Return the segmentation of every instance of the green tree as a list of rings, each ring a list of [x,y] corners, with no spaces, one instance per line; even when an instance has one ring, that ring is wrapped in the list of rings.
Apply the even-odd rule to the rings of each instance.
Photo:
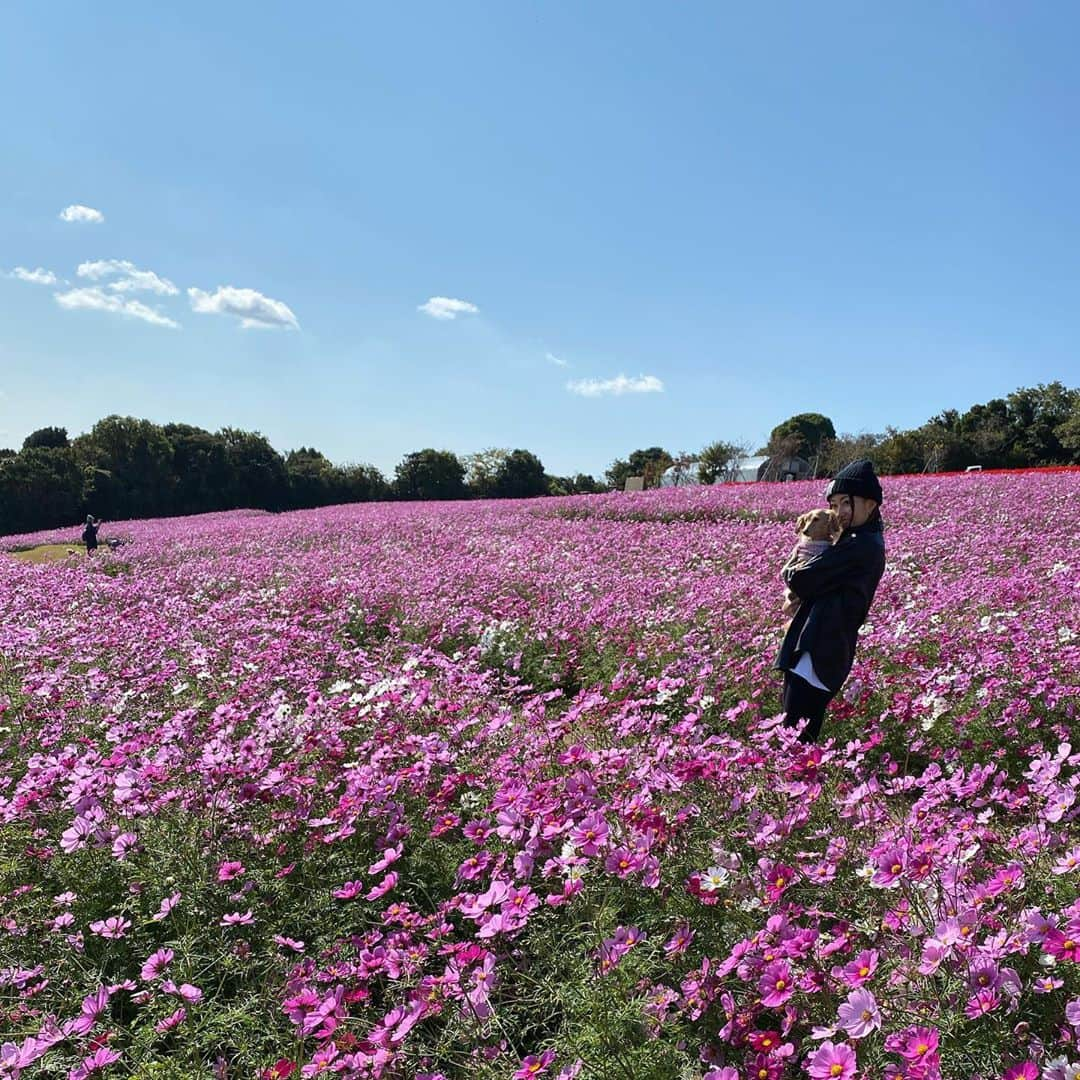
[[[832,420],[820,413],[802,413],[791,417],[784,421],[773,429],[770,436],[770,445],[794,436],[793,453],[813,462],[819,456],[823,441],[837,437]]]
[[[510,453],[506,448],[485,448],[465,457],[463,463],[466,469],[466,482],[471,495],[478,498],[490,498],[494,496],[497,477],[502,466]]]
[[[289,505],[295,508],[311,508],[331,504],[341,493],[340,475],[327,458],[315,448],[302,447],[288,452],[284,459],[289,488]]]
[[[22,450],[37,448],[67,448],[70,444],[67,429],[63,427],[46,427],[34,431],[23,440]]]
[[[1080,391],[1067,389],[1059,380],[1049,384],[1040,384],[1033,388],[1021,388],[1008,395],[1007,402],[1013,429],[1016,433],[1013,449],[1026,465],[1050,465],[1063,462],[1068,456],[1057,434],[1057,429],[1067,422],[1074,407],[1080,399]]]
[[[824,441],[819,454],[819,472],[823,475],[832,476],[847,464],[860,459],[874,458],[878,446],[882,437],[875,434],[865,433],[854,434],[846,433]]]
[[[528,450],[516,449],[508,453],[500,465],[495,477],[493,493],[496,498],[528,498],[547,494],[547,484],[543,466],[539,458]]]
[[[106,499],[104,505],[96,504],[92,512],[110,519],[146,517],[167,513],[171,507],[173,474],[172,464],[173,448],[162,428],[148,420],[112,415],[97,422],[88,434],[79,436],[72,444],[79,462],[110,475],[111,481],[108,485],[100,484],[96,489],[98,496]]]
[[[1055,433],[1065,452],[1068,456],[1068,463],[1080,463],[1080,400],[1073,407],[1069,415],[1058,427]]]
[[[370,464],[346,464],[338,468],[343,493],[341,501],[348,502],[373,501],[387,499],[391,496],[390,486],[380,470]]]
[[[634,451],[629,458],[629,464],[631,468],[631,475],[643,475],[646,487],[658,487],[662,475],[674,462],[673,458],[667,451],[660,447],[651,447],[646,449]]]
[[[663,472],[673,464],[673,457],[662,447],[651,447],[646,449],[639,449],[632,452],[626,460],[618,459],[609,467],[605,474],[610,487],[616,490],[623,490],[627,476],[644,476],[645,487],[658,487]]]
[[[458,457],[450,451],[427,448],[407,455],[395,468],[394,492],[400,499],[415,500],[447,500],[464,498],[466,494],[464,481],[465,469]]]
[[[746,445],[717,439],[703,448],[698,455],[698,477],[703,484],[711,484],[732,479],[739,462],[748,455]]]
[[[84,474],[71,448],[32,447],[16,455],[0,459],[0,529],[5,533],[28,532],[43,528],[76,524],[83,513]]]
[[[162,429],[173,448],[172,464],[173,482],[172,513],[195,514],[224,509],[230,506],[230,491],[231,477],[227,449],[224,439],[201,428],[181,423],[168,423]]]
[[[277,511],[288,506],[289,493],[288,478],[283,458],[262,434],[226,427],[218,433],[224,443],[229,471],[229,507],[250,507]]]

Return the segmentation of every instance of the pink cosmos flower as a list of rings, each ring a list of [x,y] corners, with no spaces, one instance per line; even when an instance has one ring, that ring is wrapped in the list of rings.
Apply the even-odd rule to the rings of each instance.
[[[616,875],[621,878],[626,878],[640,868],[643,862],[643,856],[633,852],[624,847],[619,847],[612,850],[608,855],[604,863],[605,870]]]
[[[384,876],[382,880],[365,894],[365,899],[369,901],[375,900],[384,895],[395,887],[398,881],[398,874],[395,872],[390,872]]]
[[[787,888],[799,877],[798,871],[793,867],[782,863],[776,863],[766,874],[766,896],[771,902],[779,899]]]
[[[687,921],[683,920],[677,926],[674,935],[664,944],[664,951],[670,955],[683,955],[694,938],[694,932]]]
[[[159,911],[152,916],[153,921],[162,921],[167,917],[180,901],[182,894],[178,892],[163,899],[160,906]]]
[[[129,851],[137,845],[137,836],[133,833],[128,832],[120,834],[113,842],[111,850],[114,858],[120,861],[124,861]]]
[[[155,1029],[158,1033],[163,1034],[173,1030],[185,1021],[187,1015],[185,1010],[182,1006],[168,1016],[164,1018],[155,1025]]]
[[[248,925],[252,924],[255,920],[250,910],[241,913],[235,912],[225,914],[220,921],[220,926]]]
[[[897,1052],[908,1062],[915,1063],[926,1060],[936,1053],[939,1045],[939,1034],[936,1029],[919,1026],[913,1026],[900,1035],[900,1044],[897,1048]]]
[[[892,847],[876,858],[875,863],[876,869],[870,880],[870,884],[884,888],[892,888],[897,886],[904,870],[906,861],[904,851],[898,847]]]
[[[362,894],[365,887],[364,882],[356,880],[347,882],[341,887],[333,891],[332,897],[343,900],[351,900]]]
[[[770,964],[765,968],[758,982],[758,988],[762,1000],[762,1004],[770,1008],[777,1007],[790,999],[794,992],[795,986],[794,978],[788,965],[781,960]]]
[[[240,861],[225,861],[220,864],[217,873],[217,878],[219,882],[225,882],[230,881],[244,874],[246,869]]]
[[[396,847],[386,848],[379,859],[368,868],[368,873],[373,875],[381,872],[394,862],[401,858],[402,852],[402,848],[400,845]]]
[[[83,1080],[98,1071],[120,1060],[121,1055],[107,1047],[100,1047],[92,1054],[84,1059],[80,1064],[69,1072],[69,1080]]]
[[[737,1070],[729,1065],[721,1068],[708,1070],[703,1076],[701,1080],[741,1080]]]
[[[571,829],[569,835],[570,841],[582,854],[590,856],[596,855],[600,849],[606,845],[609,833],[608,827],[605,820],[601,814],[594,813],[589,815]]]
[[[1043,941],[1043,947],[1046,952],[1060,960],[1068,960],[1074,963],[1080,962],[1080,926],[1075,926],[1076,919],[1063,930],[1054,928],[1047,931]]]
[[[203,992],[198,987],[185,983],[178,986],[171,980],[164,980],[161,984],[161,990],[165,993],[178,996],[189,1004],[196,1004],[203,998]]]
[[[965,1015],[971,1019],[975,1019],[993,1011],[1001,1004],[1001,1000],[996,990],[992,988],[980,989],[976,994],[969,999],[965,1006]]]
[[[275,943],[281,947],[290,949],[295,952],[303,952],[305,948],[305,942],[301,940],[297,940],[281,935],[274,935],[272,939]]]
[[[1059,860],[1052,869],[1053,873],[1059,875],[1070,873],[1076,870],[1080,869],[1080,847],[1076,847],[1072,849]]]
[[[140,974],[143,981],[149,982],[159,978],[174,958],[174,950],[167,948],[159,948],[143,963]]]
[[[340,1053],[334,1042],[316,1051],[313,1055],[310,1063],[304,1065],[301,1070],[301,1076],[307,1078],[328,1075],[337,1069],[330,1068]]]
[[[514,1080],[531,1080],[532,1077],[539,1076],[546,1072],[547,1068],[556,1057],[556,1052],[552,1050],[547,1050],[539,1055],[531,1055],[524,1058],[521,1066],[513,1075]]]
[[[1075,1029],[1080,1030],[1080,998],[1076,998],[1068,1002],[1065,1007],[1065,1014],[1067,1022]]]
[[[831,1041],[826,1041],[812,1056],[807,1066],[808,1073],[815,1080],[852,1080],[856,1073],[856,1055],[853,1049],[846,1043],[835,1044]]]
[[[120,916],[115,916],[102,920],[90,923],[89,929],[94,933],[106,939],[122,939],[132,924],[130,920]]]
[[[1007,1069],[1003,1074],[1001,1080],[1039,1080],[1039,1070],[1035,1062],[1029,1060],[1013,1066]]]
[[[838,1015],[840,1025],[852,1038],[862,1038],[881,1026],[881,1016],[874,995],[866,988],[857,988],[850,993],[846,1001],[839,1006]]]
[[[861,986],[871,978],[876,970],[878,959],[878,952],[874,950],[863,950],[856,958],[841,968],[834,968],[832,974],[847,985],[854,987]]]

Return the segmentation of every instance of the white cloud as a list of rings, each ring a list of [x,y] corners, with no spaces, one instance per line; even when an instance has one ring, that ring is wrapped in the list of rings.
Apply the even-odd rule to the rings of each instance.
[[[187,290],[191,303],[192,310],[198,313],[231,315],[241,318],[241,328],[283,328],[300,329],[295,315],[285,303],[269,298],[254,290],[220,285],[213,295],[197,288],[191,288]]]
[[[628,393],[640,393],[663,392],[664,388],[662,381],[655,376],[643,375],[631,379],[621,374],[614,378],[604,380],[592,379],[585,379],[568,382],[565,387],[572,393],[587,397],[596,397],[606,395],[618,396]]]
[[[71,223],[103,223],[105,219],[103,214],[99,210],[79,204],[73,204],[64,209],[59,216],[63,221]]]
[[[26,282],[45,285],[51,285],[56,283],[58,279],[53,272],[40,267],[34,270],[30,270],[18,265],[9,275],[14,278]]]
[[[111,259],[80,263],[76,272],[78,276],[93,281],[115,276],[117,280],[109,282],[107,287],[111,290],[117,292],[149,291],[159,295],[178,295],[179,289],[171,282],[148,270],[141,270],[128,260]]]
[[[565,367],[569,366],[568,361],[564,360],[550,352],[546,352],[545,356],[548,361],[553,364],[560,367]]]
[[[71,310],[81,309],[98,310],[133,318],[155,325],[171,328],[179,328],[179,324],[158,311],[138,301],[107,293],[98,286],[86,288],[77,288],[66,292],[54,294],[57,302],[61,307]]]
[[[418,310],[423,312],[436,319],[445,320],[454,320],[458,314],[475,314],[479,310],[477,306],[464,300],[435,296],[423,304],[418,306]]]

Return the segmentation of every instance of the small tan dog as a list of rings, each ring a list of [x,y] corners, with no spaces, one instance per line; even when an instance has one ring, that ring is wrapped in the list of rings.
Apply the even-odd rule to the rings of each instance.
[[[840,521],[836,511],[829,509],[815,509],[800,515],[796,521],[797,542],[784,568],[804,565],[819,556],[833,544],[842,531]],[[782,614],[788,618],[793,617],[800,606],[800,600],[792,591],[786,590]]]

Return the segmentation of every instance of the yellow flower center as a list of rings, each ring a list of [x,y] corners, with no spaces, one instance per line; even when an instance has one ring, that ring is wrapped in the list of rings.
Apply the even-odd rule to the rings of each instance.
[[[780,990],[784,989],[786,985],[786,981],[782,979],[778,979],[775,985],[775,989]]]
[[[830,1076],[837,1076],[841,1075],[843,1071],[843,1067],[838,1063],[831,1065],[830,1072]]]
[[[866,966],[859,967],[859,976],[864,977],[868,976],[871,970]]]

